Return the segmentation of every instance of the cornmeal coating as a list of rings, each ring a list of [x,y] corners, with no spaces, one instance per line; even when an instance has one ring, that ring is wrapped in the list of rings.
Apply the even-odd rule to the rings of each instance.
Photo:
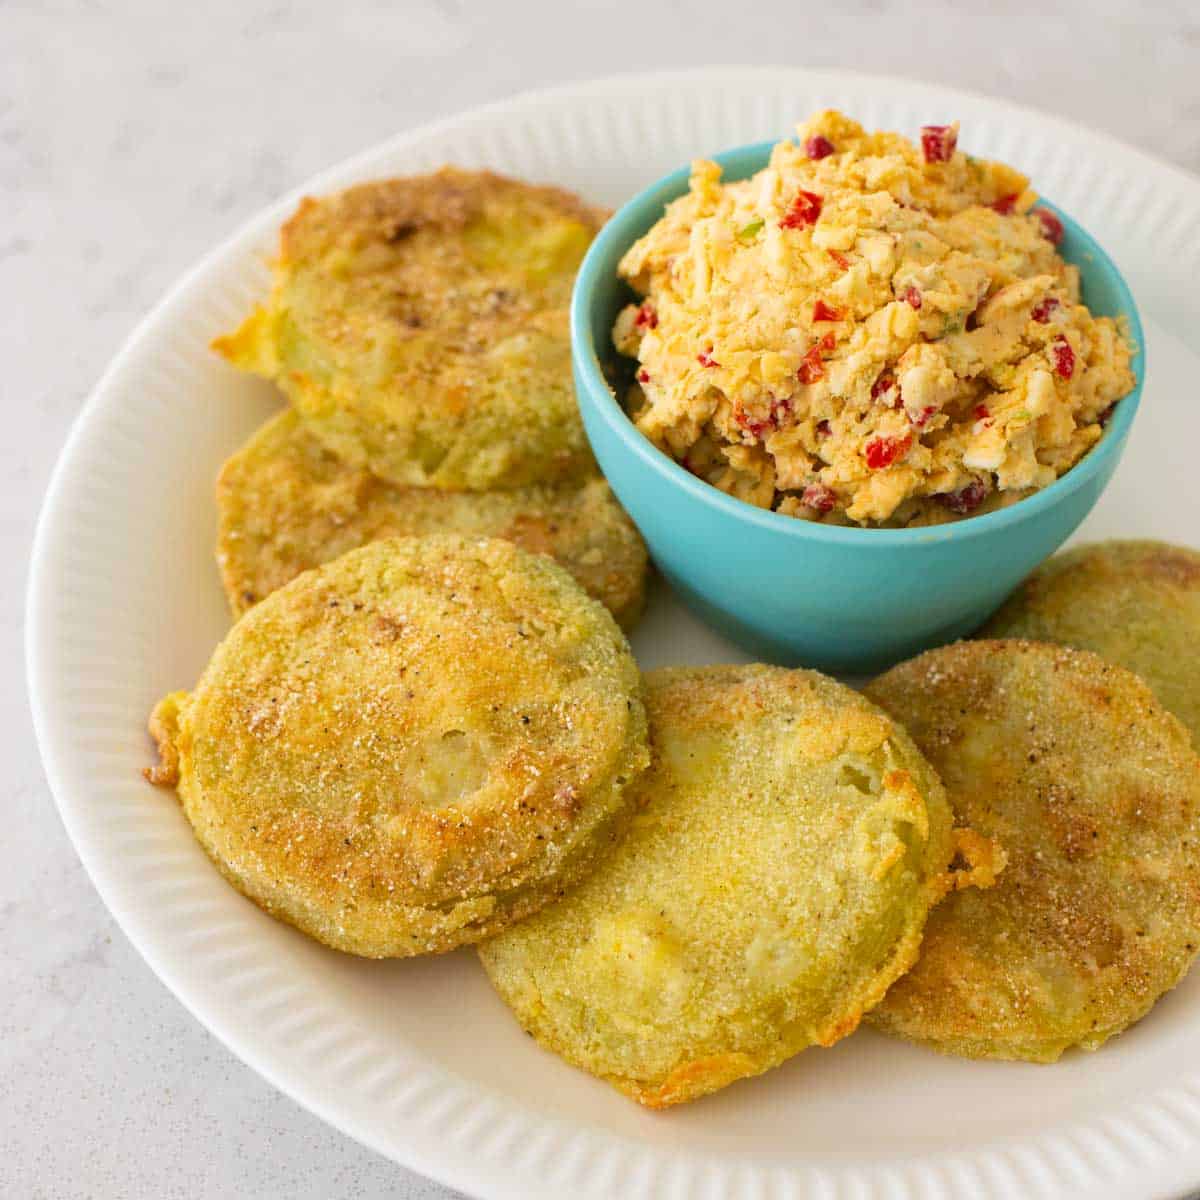
[[[569,479],[593,465],[572,385],[567,311],[575,272],[604,215],[564,190],[534,186],[487,172],[446,168],[428,175],[368,182],[331,196],[305,199],[282,231],[272,296],[236,332],[213,343],[235,365],[277,381],[317,436],[342,459],[396,484],[479,490]]]
[[[441,489],[400,487],[386,483],[365,470],[342,463],[289,409],[270,420],[225,464],[217,481],[219,524],[217,556],[230,606],[237,616],[298,574],[356,547],[384,537],[449,532],[475,537],[504,537],[529,551],[557,558],[589,594],[606,605],[623,628],[632,628],[643,609],[648,558],[640,535],[601,477],[485,493],[449,492]]]
[[[945,1052],[970,1057],[1054,1061],[1071,1046],[1093,1050],[1140,1018],[1184,976],[1200,944],[1200,766],[1183,725],[1163,709],[1139,677],[1090,653],[1041,643],[1002,640],[965,642],[933,650],[894,668],[868,686],[867,694],[906,726],[945,784],[956,819],[1003,843],[1008,862],[994,889],[953,894],[931,915],[919,961],[870,1016],[876,1027]]]
[[[646,677],[653,764],[634,786],[639,810],[631,831],[590,877],[561,901],[478,948],[491,980],[525,1029],[545,1046],[651,1108],[685,1102],[777,1065],[809,1045],[831,1045],[849,1033],[916,956],[928,909],[947,889],[954,844],[949,810],[940,782],[901,727],[855,692],[817,673],[762,666],[657,669]]]
[[[1091,651],[1141,676],[1167,710],[1177,716],[1190,731],[1194,746],[1200,748],[1200,552],[1163,542],[1144,540],[1115,540],[1079,547],[1054,556],[1034,571],[986,626],[981,636],[997,638],[1012,637],[1065,644]]]
[[[477,940],[542,907],[586,874],[621,834],[633,806],[628,784],[648,762],[640,677],[626,641],[609,613],[550,558],[529,554],[505,540],[437,536],[380,540],[298,577],[245,614],[218,648],[195,689],[161,701],[150,723],[163,759],[152,780],[173,785],[202,846],[233,885],[271,913],[330,946],[371,958],[441,952]]]

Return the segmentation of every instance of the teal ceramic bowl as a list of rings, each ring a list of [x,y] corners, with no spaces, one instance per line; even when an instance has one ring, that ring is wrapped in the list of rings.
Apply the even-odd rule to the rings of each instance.
[[[1117,466],[1138,406],[1145,372],[1144,339],[1134,299],[1114,264],[1087,232],[1051,204],[1066,229],[1060,252],[1081,270],[1084,300],[1095,313],[1125,318],[1140,352],[1133,358],[1137,385],[1114,409],[1100,443],[1053,485],[1003,510],[934,527],[906,530],[866,529],[817,525],[754,507],[700,481],[652,445],[624,414],[602,372],[601,359],[614,357],[610,333],[617,313],[633,296],[616,274],[621,255],[661,216],[665,204],[687,191],[686,167],[664,178],[625,204],[601,230],[581,266],[573,294],[571,321],[574,373],[579,403],[594,452],[614,491],[643,533],[656,565],[687,605],[713,627],[761,659],[845,673],[872,673],[919,651],[969,634],[985,620],[1024,576],[1063,542],[1089,513]],[[772,145],[763,142],[716,156],[726,179],[745,178],[765,166]]]

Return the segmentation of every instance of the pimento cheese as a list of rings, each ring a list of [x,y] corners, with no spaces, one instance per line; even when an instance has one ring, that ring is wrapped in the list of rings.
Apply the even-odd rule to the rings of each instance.
[[[925,126],[919,147],[895,133],[871,133],[838,112],[826,110],[799,127],[798,138],[774,146],[768,166],[744,182],[722,183],[719,166],[703,159],[692,165],[690,188],[624,256],[618,271],[644,299],[621,312],[612,333],[617,350],[638,360],[631,413],[641,432],[706,482],[753,504],[807,520],[876,527],[928,524],[995,508],[1043,488],[1072,467],[1099,440],[1108,411],[1134,387],[1130,346],[1112,319],[1094,316],[1080,300],[1078,271],[1056,252],[1063,228],[1019,172],[1001,163],[978,160],[957,149],[957,126]]]

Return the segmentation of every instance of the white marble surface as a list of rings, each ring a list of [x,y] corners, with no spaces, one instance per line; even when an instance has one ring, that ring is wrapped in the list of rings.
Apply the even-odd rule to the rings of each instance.
[[[0,869],[0,1196],[17,1198],[142,1197],[442,1198],[453,1194],[405,1172],[331,1131],[260,1081],[203,1031],[161,986],[108,918],[62,832],[37,760],[24,690],[20,643],[26,560],[36,512],[57,451],[89,388],[135,322],[200,254],[268,201],[327,164],[408,126],[528,87],[613,72],[716,61],[838,65],[924,77],[1017,99],[1101,127],[1196,171],[1200,166],[1200,12],[1193,3],[1145,4],[1115,0],[919,3],[884,0],[755,4],[467,3],[456,0],[322,4],[229,0],[191,5],[80,0],[0,0],[0,352],[6,436],[0,440],[0,562],[8,563],[0,605],[0,733],[4,868]]]

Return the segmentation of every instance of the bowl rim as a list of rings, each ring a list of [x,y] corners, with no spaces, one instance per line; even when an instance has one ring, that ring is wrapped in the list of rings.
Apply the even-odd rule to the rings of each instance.
[[[1145,338],[1139,311],[1127,281],[1100,243],[1070,215],[1039,194],[1038,204],[1052,210],[1085,248],[1082,255],[1108,275],[1118,296],[1119,315],[1128,322],[1127,334],[1135,347],[1131,365],[1136,381],[1132,390],[1118,401],[1099,442],[1072,468],[1041,490],[998,511],[931,526],[898,529],[855,526],[834,526],[801,520],[739,500],[698,479],[655,446],[626,416],[603,372],[592,329],[592,304],[603,262],[617,249],[622,253],[646,230],[644,211],[658,209],[686,192],[691,168],[687,164],[666,174],[624,202],[604,225],[591,244],[577,273],[570,304],[570,334],[579,405],[585,405],[616,434],[619,441],[668,485],[680,489],[718,513],[796,539],[861,546],[871,544],[894,547],[977,537],[1034,519],[1090,481],[1122,446],[1132,425],[1144,387],[1146,361]],[[759,141],[730,148],[710,156],[721,168],[734,167],[738,179],[765,166],[776,141]]]

